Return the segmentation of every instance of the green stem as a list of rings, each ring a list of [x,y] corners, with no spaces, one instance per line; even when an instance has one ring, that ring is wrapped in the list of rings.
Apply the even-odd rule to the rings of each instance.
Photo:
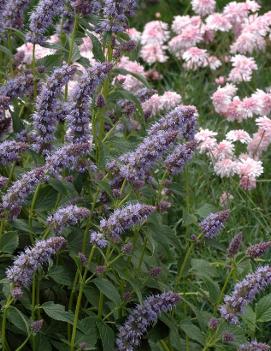
[[[32,302],[31,300],[32,308],[31,315],[32,321],[35,321],[35,315],[36,297],[36,276],[34,276],[32,286]],[[36,349],[36,340],[35,335],[32,335],[32,350],[35,351]]]
[[[23,350],[24,347],[27,343],[31,336],[31,334],[29,334],[22,344],[17,348],[16,349],[15,351],[18,351]]]
[[[98,318],[100,319],[102,318],[103,308],[104,300],[104,296],[102,292],[100,292],[99,300],[98,309]]]
[[[218,299],[215,306],[215,312],[217,308],[220,304],[224,295],[226,289],[230,280],[230,278],[231,278],[235,271],[235,267],[233,266],[232,266],[229,273],[226,278],[226,279],[222,288]]]
[[[148,240],[145,236],[144,243],[141,254],[138,265],[137,270],[138,272],[139,270],[140,272],[141,268],[143,261],[145,253]]]
[[[10,296],[9,296],[6,303],[3,307],[3,314],[2,321],[1,334],[2,350],[4,351],[8,351],[9,349],[6,339],[6,328],[7,312],[8,308],[11,304],[13,302],[13,298]]]
[[[163,349],[163,350],[168,351],[172,351],[170,349],[164,340],[162,340],[161,339],[160,344]]]
[[[88,263],[86,267],[82,278],[80,282],[80,286],[78,295],[77,300],[74,318],[73,325],[71,341],[70,346],[70,351],[74,351],[75,349],[75,340],[77,331],[77,327],[79,318],[79,314],[80,310],[84,287],[85,287],[85,283],[88,271],[88,267],[93,257],[95,250],[96,247],[94,245],[91,249],[90,254],[88,259]]]

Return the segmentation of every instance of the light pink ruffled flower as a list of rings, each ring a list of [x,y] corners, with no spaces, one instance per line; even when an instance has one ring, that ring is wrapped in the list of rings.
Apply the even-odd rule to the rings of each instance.
[[[215,137],[217,136],[217,132],[214,132],[208,129],[203,129],[201,128],[195,135],[195,141],[196,141],[198,145],[197,147],[200,152],[201,153],[210,152],[217,144],[216,138]]]
[[[224,87],[218,87],[218,88],[213,94],[211,98],[216,112],[219,113],[226,113],[234,95],[236,94],[237,90],[236,86],[232,84],[227,83]]]
[[[167,48],[168,47],[155,43],[151,43],[143,46],[140,53],[141,56],[144,61],[149,64],[154,64],[152,63],[158,62],[163,63],[167,61],[168,57],[165,52],[165,51]]]
[[[180,104],[182,99],[180,95],[175,92],[170,91],[166,91],[161,97],[157,94],[155,94],[142,104],[142,108],[145,114],[149,116],[153,116],[159,113],[159,112],[163,112],[168,111],[174,108]]]
[[[187,27],[191,26],[196,28],[199,30],[202,25],[202,21],[200,17],[201,16],[193,16],[191,17],[187,15],[188,16],[179,16],[179,15],[174,17],[171,28],[173,29],[171,30],[177,34],[177,35],[182,34],[182,33]]]
[[[242,155],[237,162],[236,167],[236,171],[237,173],[240,177],[240,184],[245,190],[249,190],[255,187],[256,185],[256,178],[260,176],[263,172],[263,169],[262,162],[253,159],[247,155]]]
[[[257,65],[253,57],[248,57],[239,54],[231,58],[231,61],[234,68],[230,71],[229,77],[228,80],[237,83],[244,81],[250,81],[252,78],[253,71],[258,69]]]
[[[198,48],[197,47],[193,47],[185,51],[182,57],[185,61],[185,68],[189,69],[190,70],[195,70],[199,68],[200,67],[204,67],[208,66],[208,55],[207,50]]]
[[[203,41],[203,35],[199,27],[188,25],[189,26],[185,27],[181,34],[178,35],[174,37],[170,40],[168,44],[170,51],[178,57],[181,57],[183,53],[185,50],[194,46]]]
[[[164,22],[160,21],[151,21],[146,24],[142,33],[141,40],[141,44],[143,45],[153,43],[157,43],[161,44],[165,43],[168,39],[169,37],[168,24]]]
[[[211,30],[217,31],[228,32],[232,27],[232,25],[228,19],[222,14],[218,13],[215,13],[207,17],[206,22],[207,28],[209,28]]]
[[[135,61],[131,61],[128,57],[124,56],[122,56],[120,61],[118,65],[118,67],[137,74],[145,76],[144,67],[137,62]],[[130,91],[135,92],[143,86],[143,83],[141,82],[131,75],[127,74],[128,75],[119,75],[117,76],[117,80],[121,81],[123,85],[124,88]]]
[[[214,12],[215,10],[216,4],[215,0],[192,0],[191,3],[192,3],[192,7],[194,12],[201,16],[205,16],[210,14]]]
[[[209,56],[208,59],[208,64],[211,70],[215,70],[220,67],[222,66],[222,62],[215,56]]]
[[[236,161],[233,160],[229,158],[225,158],[221,160],[216,161],[214,165],[214,171],[218,176],[223,177],[230,177],[236,174]]]
[[[256,102],[257,100],[257,110],[255,110],[255,114],[262,115],[266,115],[270,114],[271,110],[271,93],[267,93],[262,90],[258,89],[257,90],[251,97],[255,99]]]
[[[240,142],[243,144],[247,144],[251,141],[251,137],[250,136],[246,131],[242,129],[237,129],[239,130],[232,130],[226,134],[226,139],[233,142],[239,141]]]
[[[222,140],[222,141],[216,144],[212,150],[212,155],[215,159],[216,160],[221,160],[229,158],[233,158],[232,157],[234,153],[234,146],[230,141],[226,140]]]
[[[135,41],[138,42],[141,40],[141,31],[140,33],[137,29],[133,28],[128,28],[126,31],[127,34],[129,35],[130,39]]]

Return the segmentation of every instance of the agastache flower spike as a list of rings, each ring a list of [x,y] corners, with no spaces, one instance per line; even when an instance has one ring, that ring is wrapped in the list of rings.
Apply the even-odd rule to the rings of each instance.
[[[13,265],[6,270],[6,275],[8,280],[13,284],[14,288],[20,288],[18,289],[26,288],[30,285],[34,274],[38,269],[42,268],[44,264],[48,263],[52,256],[62,249],[66,243],[66,240],[62,237],[53,237],[47,240],[37,241],[35,245],[31,248],[28,248],[17,257],[14,262]]]
[[[210,239],[215,238],[224,227],[224,223],[228,220],[230,214],[228,210],[223,210],[225,211],[221,211],[214,213],[209,214],[203,221],[201,221],[199,225],[203,233],[205,238]]]
[[[52,143],[54,139],[54,134],[56,127],[58,121],[56,111],[58,104],[57,98],[61,94],[62,88],[65,84],[67,84],[72,75],[76,72],[76,67],[65,64],[63,66],[54,70],[53,74],[49,77],[40,94],[37,98],[36,111],[33,117],[34,133],[35,142],[33,146],[34,150],[38,152],[42,152],[46,154],[51,148]]]
[[[42,44],[45,40],[44,34],[49,26],[52,24],[54,17],[60,15],[64,9],[64,0],[40,0],[37,6],[32,13],[30,17],[30,25],[29,23],[30,32],[28,35],[28,41],[35,43]]]
[[[137,3],[137,0],[105,0],[103,6],[103,12],[105,19],[101,21],[102,22],[98,25],[97,32],[123,32],[127,29],[128,25],[128,21],[127,17],[134,15]]]
[[[73,93],[69,102],[69,111],[67,116],[68,128],[66,136],[66,141],[73,143],[81,143],[90,142],[90,109],[91,97],[95,94],[96,90],[106,77],[112,68],[112,63],[103,63],[101,64],[97,64],[91,68],[86,71],[81,80],[75,89]]]
[[[20,29],[23,27],[24,19],[24,13],[30,2],[30,0],[7,0],[7,1],[2,14],[3,28],[3,29],[12,28]]]
[[[8,210],[11,218],[16,218],[19,214],[23,205],[27,199],[27,198],[35,189],[37,185],[45,181],[46,179],[45,171],[44,167],[40,167],[23,174],[19,180],[15,181],[11,187],[7,191],[2,200],[2,205],[4,209]]]
[[[8,178],[3,176],[0,176],[0,190],[5,187],[8,183]]]
[[[243,344],[239,346],[238,351],[268,351],[270,350],[270,346],[264,343],[260,343],[255,340],[248,343],[244,344]]]
[[[138,224],[142,224],[148,217],[151,214],[156,210],[156,207],[144,204],[136,203],[134,204],[130,204],[122,208],[116,210],[110,215],[108,219],[102,219],[100,222],[100,229],[110,238],[115,241],[120,241],[120,235],[125,231]]]
[[[226,295],[224,299],[224,305],[221,306],[220,309],[221,316],[226,320],[232,324],[239,324],[239,316],[247,305],[252,302],[257,294],[265,290],[271,283],[271,266],[260,266],[256,271],[252,273],[247,275],[244,279],[236,284],[233,291],[231,295]]]
[[[152,126],[148,131],[148,135],[153,135],[161,130],[167,131],[169,130],[174,131],[178,131],[179,135],[189,140],[193,140],[196,130],[197,118],[198,114],[196,108],[193,106],[186,106],[178,106],[163,117],[154,124]]]
[[[230,243],[227,251],[228,257],[232,258],[233,257],[237,254],[243,241],[243,233],[237,233],[233,238]]]
[[[263,255],[271,246],[271,241],[266,241],[268,242],[263,242],[250,246],[246,251],[247,256],[254,259]]]
[[[77,224],[82,219],[86,218],[90,215],[90,211],[86,208],[82,207],[79,207],[75,205],[70,205],[59,209],[54,213],[48,217],[47,222],[52,229],[57,233],[59,233],[63,231],[65,227]]]
[[[4,84],[0,87],[0,96],[3,97],[9,98],[11,99],[17,97],[30,96],[33,94],[34,82],[32,72],[31,74],[28,70],[26,72],[22,74],[17,76],[14,78],[9,80]]]
[[[71,5],[77,14],[78,13],[79,13],[85,16],[96,14],[98,13],[101,8],[101,3],[100,5],[99,1],[81,0],[71,0]]]
[[[149,297],[144,301],[142,305],[137,305],[131,312],[123,326],[120,327],[116,343],[118,351],[133,351],[140,345],[141,339],[147,331],[148,327],[156,323],[158,319],[161,314],[172,310],[180,300],[180,296],[173,292],[165,292],[165,293],[154,295]]]
[[[90,151],[90,143],[83,143],[81,144],[67,144],[63,146],[52,154],[46,158],[46,162],[45,167],[46,171],[51,175],[58,176],[62,169],[77,170],[81,171],[80,165],[83,157],[87,156]]]
[[[19,155],[28,149],[28,145],[22,142],[17,142],[13,140],[7,140],[2,143],[0,143],[0,165],[5,165],[11,162],[18,161],[19,159]]]
[[[95,232],[91,232],[90,235],[90,243],[97,246],[98,247],[102,249],[107,247],[108,245],[108,241],[105,239],[104,234]]]
[[[194,151],[195,151],[197,145],[195,141],[192,141],[182,145],[178,145],[166,159],[165,161],[165,165],[169,173],[171,173],[175,175],[183,171],[185,165],[188,161],[192,159]]]

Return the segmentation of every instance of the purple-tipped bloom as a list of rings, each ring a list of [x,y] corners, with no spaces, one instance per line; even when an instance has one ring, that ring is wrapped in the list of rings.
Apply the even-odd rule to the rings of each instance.
[[[225,343],[229,343],[233,342],[235,338],[233,334],[231,332],[225,331],[222,335],[222,341]]]
[[[224,227],[224,223],[228,220],[230,214],[228,210],[223,210],[225,211],[221,211],[214,213],[209,214],[203,221],[201,221],[199,225],[203,233],[205,238],[210,239],[215,238]]]
[[[234,236],[229,245],[227,252],[228,257],[232,258],[233,257],[237,254],[240,248],[243,241],[243,233],[239,233]]]
[[[4,29],[11,28],[21,29],[23,28],[24,20],[24,13],[30,2],[30,0],[7,0],[3,10],[2,17],[2,22],[3,22],[1,27]]]
[[[22,175],[20,179],[14,182],[12,186],[8,189],[6,193],[2,199],[2,204],[3,208],[10,212],[9,213],[11,218],[16,218],[19,214],[23,205],[26,201],[28,197],[35,189],[37,185],[45,181],[47,177],[46,176],[44,167],[39,167],[26,173]]]
[[[271,266],[261,266],[253,273],[249,274],[241,281],[236,284],[233,291],[231,295],[225,296],[224,300],[224,304],[220,308],[220,312],[222,317],[229,322],[233,324],[238,324],[239,320],[238,316],[242,313],[246,305],[247,305],[253,301],[256,295],[266,289],[271,283]]]
[[[247,249],[246,253],[249,257],[254,259],[255,258],[259,257],[265,253],[271,246],[271,241],[266,241],[268,242],[262,242],[251,246]]]
[[[164,131],[160,130],[156,134],[148,136],[144,138],[141,144],[137,147],[135,151],[125,154],[121,156],[115,161],[111,162],[107,165],[108,169],[114,174],[126,179],[130,182],[136,186],[144,185],[145,180],[148,176],[151,169],[157,161],[161,159],[168,150],[171,145],[176,141],[177,132],[173,131]]]
[[[28,36],[28,41],[35,43],[42,44],[45,40],[44,34],[49,27],[52,23],[55,16],[59,16],[64,10],[64,6],[65,0],[40,0],[37,6],[32,13],[30,17],[30,25],[29,23],[30,32]]]
[[[31,330],[35,333],[39,333],[41,330],[44,324],[44,320],[42,319],[34,321],[31,324]]]
[[[112,63],[103,63],[101,64],[97,64],[93,67],[87,70],[83,75],[81,80],[75,89],[71,97],[69,104],[69,111],[67,116],[68,128],[66,136],[66,140],[71,143],[81,143],[90,142],[90,105],[92,96],[94,95],[98,87],[103,81],[105,79],[112,68]]]
[[[101,7],[101,5],[99,1],[91,0],[71,0],[71,5],[75,11],[77,13],[81,14],[85,16],[96,14],[100,11]]]
[[[103,8],[103,12],[104,18],[98,26],[97,31],[100,32],[123,32],[128,26],[128,17],[134,15],[136,8],[137,0],[104,0]]]
[[[64,169],[73,170],[83,171],[83,163],[81,166],[82,158],[87,156],[90,151],[90,143],[83,143],[81,144],[67,144],[62,147],[46,158],[46,162],[45,167],[46,171],[51,175],[58,176],[60,172]]]
[[[154,124],[151,127],[148,131],[148,135],[153,135],[162,130],[165,131],[178,131],[179,136],[189,140],[193,140],[196,131],[198,114],[196,108],[193,106],[189,106],[182,105],[178,106],[163,117]]]
[[[0,143],[0,165],[6,165],[12,162],[17,161],[20,159],[20,154],[22,153],[28,149],[28,145],[22,142],[17,142],[13,140],[7,140],[2,143]]]
[[[28,248],[17,257],[14,262],[12,266],[7,269],[6,274],[7,278],[14,286],[19,288],[28,287],[31,283],[33,276],[37,270],[41,268],[44,264],[48,263],[52,256],[62,249],[66,243],[66,240],[62,237],[53,237],[47,240],[37,241],[33,248]]]
[[[46,83],[43,87],[41,93],[37,96],[36,111],[33,117],[34,133],[35,142],[33,146],[34,150],[38,152],[42,152],[46,154],[51,148],[58,120],[56,110],[58,106],[57,98],[61,94],[62,88],[69,80],[76,71],[76,67],[65,64],[62,67],[55,69],[52,75],[48,79]]]
[[[119,328],[118,338],[116,342],[118,351],[133,351],[140,345],[141,339],[147,331],[148,327],[156,323],[158,319],[161,314],[172,310],[180,300],[180,296],[173,292],[165,292],[165,293],[154,295],[149,297],[144,301],[142,305],[138,305],[132,310],[127,319],[124,325]]]
[[[19,75],[14,78],[9,80],[4,84],[0,87],[0,94],[1,98],[7,98],[12,99],[17,97],[30,96],[33,94],[34,86],[34,82],[32,73],[28,71],[24,73]]]
[[[239,346],[238,351],[268,351],[270,350],[270,346],[264,343],[260,343],[255,340],[248,343],[244,344],[243,344]]]
[[[192,141],[182,145],[178,145],[170,154],[166,159],[165,161],[165,165],[169,173],[176,175],[177,174],[183,171],[185,164],[192,159],[194,152],[196,148],[196,142]]]
[[[75,205],[70,205],[59,209],[54,213],[48,217],[47,221],[51,228],[57,233],[59,233],[63,231],[65,227],[77,224],[82,219],[86,218],[90,215],[90,211],[86,208],[82,207],[79,207]]]
[[[90,235],[90,243],[97,246],[98,247],[102,249],[106,248],[108,245],[108,241],[105,239],[103,234],[101,233],[95,232],[91,232]]]
[[[3,176],[0,176],[0,189],[4,188],[7,184],[8,182],[8,178]]]
[[[122,208],[116,210],[112,213],[108,219],[102,219],[100,222],[100,229],[109,237],[115,241],[119,241],[121,234],[125,231],[129,229],[138,224],[142,224],[148,217],[151,214],[156,210],[156,207],[144,204],[136,203],[134,204],[130,204]]]

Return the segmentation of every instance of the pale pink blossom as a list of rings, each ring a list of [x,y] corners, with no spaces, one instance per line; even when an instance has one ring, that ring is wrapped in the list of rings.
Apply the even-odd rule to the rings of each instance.
[[[217,144],[216,138],[215,137],[217,136],[217,132],[212,131],[208,129],[203,129],[201,128],[195,135],[195,141],[197,142],[198,146],[197,146],[200,152],[201,153],[210,152]]]
[[[232,27],[232,26],[229,20],[222,14],[218,13],[215,13],[207,17],[206,22],[207,28],[216,31],[228,32]]]
[[[133,73],[145,76],[144,67],[137,62],[135,61],[131,61],[128,57],[124,56],[122,56],[117,68],[121,68]],[[143,86],[143,83],[138,80],[133,76],[128,74],[126,75],[118,75],[116,79],[122,82],[124,88],[132,92],[135,92]]]
[[[247,57],[239,54],[234,56],[231,59],[232,64],[234,68],[230,71],[229,77],[228,80],[237,83],[244,81],[250,81],[252,78],[253,71],[257,70],[258,68],[254,58],[250,57]]]
[[[130,38],[130,39],[135,41],[138,42],[141,40],[141,31],[140,33],[137,29],[133,28],[128,28],[126,31],[126,32]]]
[[[162,44],[166,42],[169,37],[168,24],[164,22],[160,21],[151,21],[146,24],[142,33],[141,40],[141,44],[144,45],[153,43],[154,44]]]
[[[211,70],[215,70],[220,67],[222,66],[222,62],[215,56],[209,56],[208,59],[208,64]]]
[[[224,85],[226,81],[226,80],[224,76],[219,76],[219,77],[215,79],[215,83],[218,85]]]
[[[242,129],[237,129],[239,130],[232,130],[226,134],[226,139],[233,142],[239,141],[240,142],[243,144],[247,144],[251,141],[251,137],[250,136],[246,131]]]
[[[238,111],[241,119],[243,120],[248,118],[252,118],[255,113],[256,115],[259,108],[259,102],[252,96],[248,97],[246,97],[241,100],[239,105],[238,107]]]
[[[149,116],[153,116],[159,113],[160,112],[164,112],[170,110],[174,108],[180,104],[182,99],[180,95],[175,92],[171,91],[166,91],[161,97],[157,94],[155,94],[143,103],[142,104],[142,108],[145,114]]]
[[[91,39],[89,36],[82,38],[82,43],[79,47],[80,55],[85,58],[86,58],[93,64],[95,61],[93,53],[93,44]]]
[[[170,51],[178,57],[181,57],[183,53],[185,50],[194,46],[201,42],[203,40],[203,36],[200,29],[196,27],[189,25],[182,32],[182,33],[174,37],[170,40],[168,44]]]
[[[219,176],[223,178],[224,177],[229,177],[233,176],[236,172],[236,161],[233,160],[229,158],[223,158],[225,159],[218,160],[214,165],[214,172]]]
[[[226,140],[222,140],[222,141],[218,143],[213,147],[212,151],[212,155],[215,159],[216,160],[221,160],[225,159],[232,158],[232,157],[234,153],[234,146],[230,141]]]
[[[244,19],[248,16],[250,12],[256,12],[261,7],[254,1],[252,1],[240,2],[233,1],[229,3],[224,7],[223,13],[228,20],[234,25],[242,23]]]
[[[216,4],[215,0],[193,0],[191,1],[192,7],[194,12],[201,16],[205,16],[210,14],[214,12],[215,10]]]
[[[197,28],[199,31],[202,24],[202,20],[201,20],[200,16],[193,16],[191,17],[187,15],[188,16],[179,16],[179,15],[174,17],[171,28],[172,28],[172,31],[179,35],[180,34],[189,26],[191,26]]]
[[[262,129],[267,133],[271,135],[271,119],[267,118],[269,117],[264,116],[262,117],[260,117],[256,119],[256,123],[258,127]]]
[[[253,159],[247,155],[241,155],[238,161],[237,162],[237,166],[236,170],[238,175],[241,177],[246,176],[244,177],[252,178],[256,178],[260,176],[263,172],[263,169],[262,162]]]
[[[26,64],[30,64],[32,63],[33,55],[33,44],[31,43],[26,43],[17,48],[17,52],[19,53],[19,52],[24,54],[22,61],[22,63]],[[38,60],[50,55],[53,55],[56,51],[56,49],[48,48],[36,44],[35,47],[35,59]]]
[[[204,67],[208,66],[208,55],[207,50],[198,48],[196,47],[192,47],[184,52],[182,56],[185,62],[185,68],[192,70],[195,70],[199,68],[200,67]]]
[[[267,93],[262,90],[258,89],[256,91],[251,97],[255,99],[256,102],[257,100],[257,111],[255,108],[255,114],[262,115],[266,115],[270,114],[271,110],[271,93]]]
[[[237,92],[237,88],[232,84],[227,83],[224,87],[220,87],[220,85],[218,88],[213,94],[211,98],[216,112],[219,113],[223,113],[227,112],[229,105],[231,102],[233,97],[236,93]]]
[[[254,159],[258,160],[263,152],[267,150],[271,142],[271,133],[266,132],[263,128],[259,128],[257,132],[253,134],[253,137],[251,141],[248,145],[248,152],[250,156]]]
[[[165,51],[167,47],[156,43],[145,44],[141,49],[140,54],[142,58],[146,63],[151,64],[158,62],[163,63],[167,61],[168,57],[165,52]]]

